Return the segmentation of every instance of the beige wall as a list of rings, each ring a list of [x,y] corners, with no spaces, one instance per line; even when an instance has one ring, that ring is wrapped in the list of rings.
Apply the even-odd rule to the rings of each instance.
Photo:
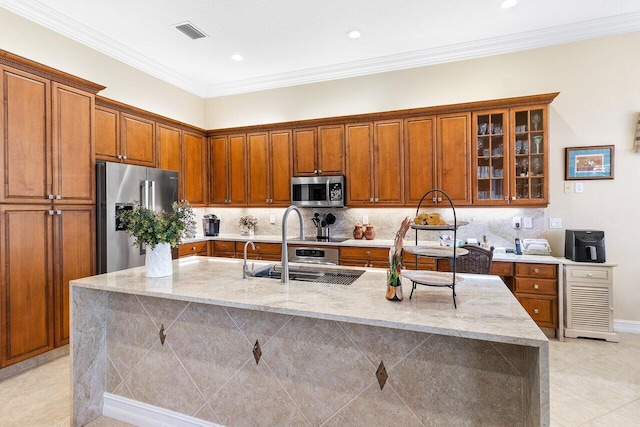
[[[123,63],[107,56],[0,8],[0,48],[10,52],[102,85],[107,87],[99,95],[199,127],[204,127],[204,100],[183,90],[164,82]]]
[[[614,271],[614,318],[640,322],[640,263],[635,259],[640,251],[634,243],[640,242],[640,193],[635,186],[640,185],[640,153],[633,153],[631,149],[640,107],[640,57],[635,52],[640,44],[640,33],[624,35],[493,57],[335,81],[206,100],[206,125],[208,129],[436,105],[551,92],[561,92],[550,107],[550,205],[545,211],[545,237],[551,242],[555,255],[563,255],[564,230],[548,230],[548,217],[561,217],[565,228],[574,229],[588,228],[604,230],[606,234],[607,260],[618,264]],[[584,194],[564,194],[564,147],[614,144],[616,148],[614,180],[584,181]]]

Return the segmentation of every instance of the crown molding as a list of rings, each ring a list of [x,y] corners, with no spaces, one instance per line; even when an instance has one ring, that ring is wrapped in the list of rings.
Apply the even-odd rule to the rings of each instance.
[[[0,0],[0,6],[17,14],[179,88],[204,98],[217,97],[360,76],[478,58],[627,33],[640,31],[640,12],[597,19],[589,21],[462,43],[382,57],[255,78],[202,86],[181,74],[75,21],[69,19],[37,0]]]

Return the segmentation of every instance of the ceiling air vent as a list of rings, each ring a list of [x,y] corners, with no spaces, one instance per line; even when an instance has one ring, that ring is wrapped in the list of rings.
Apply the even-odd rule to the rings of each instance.
[[[175,25],[175,28],[192,39],[195,40],[201,38],[209,37],[205,33],[197,28],[189,22],[185,22],[183,23]]]

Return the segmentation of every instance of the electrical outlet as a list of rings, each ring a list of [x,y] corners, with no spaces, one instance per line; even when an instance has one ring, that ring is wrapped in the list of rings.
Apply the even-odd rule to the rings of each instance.
[[[273,214],[269,216],[269,220],[270,224],[275,224],[275,214],[274,216]]]
[[[560,229],[563,227],[561,218],[550,218],[549,221],[549,228],[552,229]]]
[[[362,220],[362,224],[364,225],[369,224],[369,222],[368,215],[363,215]]]
[[[583,193],[584,191],[584,184],[581,182],[576,182],[575,185],[575,193]]]
[[[564,193],[571,193],[572,191],[572,183],[570,182],[565,182],[564,185]]]
[[[521,217],[513,217],[513,228],[518,229],[520,229],[522,226],[522,222]]]
[[[524,217],[523,220],[523,227],[526,229],[531,229],[532,227],[532,218],[530,217]]]

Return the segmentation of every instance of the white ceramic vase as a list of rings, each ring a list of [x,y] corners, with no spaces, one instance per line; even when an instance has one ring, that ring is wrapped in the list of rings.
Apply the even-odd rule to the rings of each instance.
[[[161,277],[172,275],[173,271],[172,266],[171,247],[169,243],[163,243],[156,245],[154,249],[147,247],[146,251],[145,266],[145,276],[150,278]]]

